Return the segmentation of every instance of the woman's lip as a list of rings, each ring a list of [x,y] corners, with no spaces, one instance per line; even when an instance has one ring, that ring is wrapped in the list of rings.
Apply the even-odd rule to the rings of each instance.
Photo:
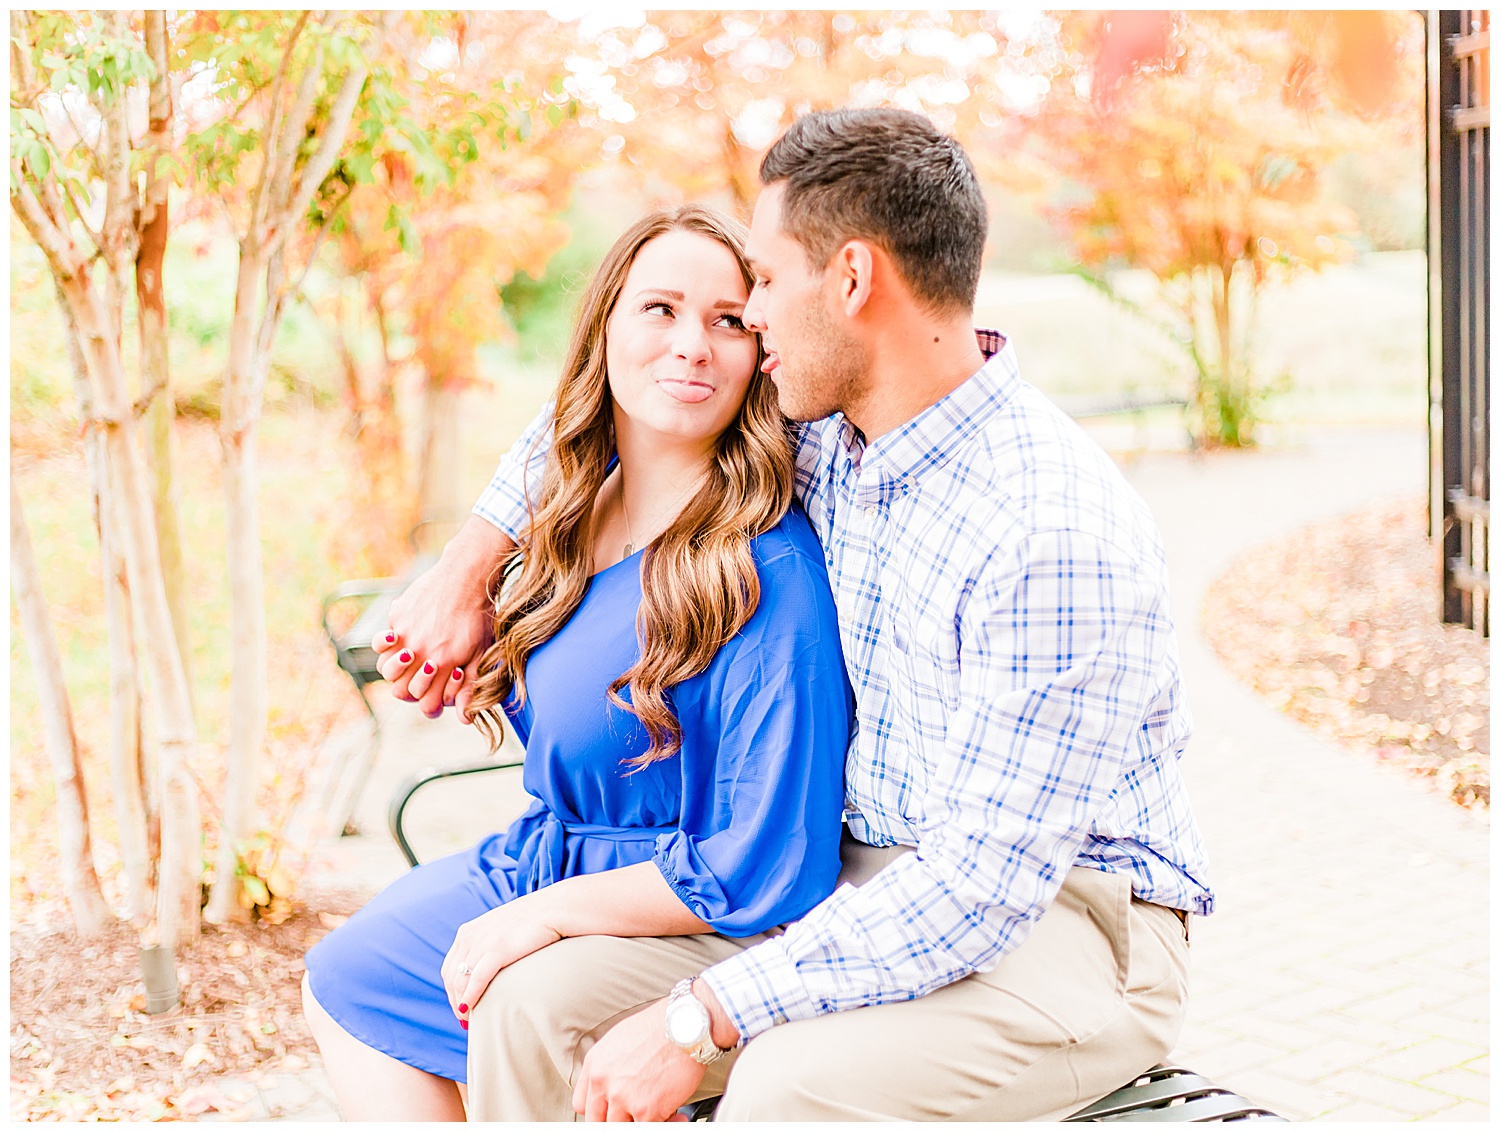
[[[689,380],[667,378],[658,380],[658,385],[673,398],[685,403],[699,403],[709,398],[715,391],[714,387],[705,383]]]

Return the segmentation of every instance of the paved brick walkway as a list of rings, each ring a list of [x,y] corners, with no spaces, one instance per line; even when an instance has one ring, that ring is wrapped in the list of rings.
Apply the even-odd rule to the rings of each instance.
[[[1157,514],[1167,542],[1184,666],[1197,726],[1185,771],[1208,843],[1221,906],[1216,916],[1193,923],[1193,1006],[1174,1058],[1292,1119],[1481,1121],[1489,1119],[1488,827],[1396,772],[1334,746],[1273,710],[1235,682],[1210,653],[1197,629],[1206,588],[1241,551],[1299,527],[1394,496],[1424,491],[1426,447],[1421,433],[1351,433],[1287,439],[1269,451],[1196,458],[1185,453],[1151,453],[1131,462],[1127,473]],[[452,723],[430,724],[380,697],[387,723],[386,745],[358,818],[369,834],[331,844],[321,879],[381,884],[398,874],[403,864],[383,831],[383,804],[395,782],[417,764],[454,761],[476,753],[472,734]],[[436,852],[463,845],[522,804],[513,781],[465,785],[413,814],[416,841]],[[325,1079],[316,1065],[248,1084],[252,1119],[317,1120],[335,1117]]]
[[[1157,513],[1167,544],[1183,658],[1197,729],[1186,766],[1187,781],[1209,845],[1221,911],[1194,924],[1192,1007],[1175,1056],[1199,1071],[1293,1119],[1378,1120],[1487,1120],[1489,1116],[1489,827],[1402,775],[1325,741],[1256,698],[1221,667],[1199,635],[1199,613],[1207,587],[1244,549],[1302,526],[1390,498],[1425,491],[1426,441],[1420,433],[1374,435],[1349,432],[1259,453],[1210,457],[1154,456],[1138,461],[1129,476]]]

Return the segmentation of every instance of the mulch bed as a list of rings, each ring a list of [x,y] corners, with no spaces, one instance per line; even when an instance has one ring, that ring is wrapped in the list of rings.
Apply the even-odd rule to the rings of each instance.
[[[123,923],[102,938],[84,943],[71,931],[17,925],[11,931],[11,1120],[99,1120],[191,1119],[212,1109],[231,1119],[248,1115],[232,1090],[220,1089],[224,1077],[305,1068],[316,1048],[301,1015],[300,983],[305,951],[364,902],[363,894],[307,894],[284,922],[204,926],[202,936],[177,956],[182,1005],[160,1015],[147,1015],[138,959],[139,936]]]
[[[1207,639],[1231,670],[1277,707],[1344,744],[1426,780],[1453,801],[1487,819],[1490,797],[1489,754],[1489,641],[1472,629],[1439,623],[1435,551],[1426,534],[1426,503],[1419,496],[1315,525],[1244,555],[1209,589],[1202,621]]]

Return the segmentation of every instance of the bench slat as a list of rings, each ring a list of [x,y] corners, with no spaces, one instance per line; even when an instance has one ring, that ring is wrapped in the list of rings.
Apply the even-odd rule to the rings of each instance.
[[[1191,1098],[1181,1104],[1130,1111],[1117,1116],[1102,1118],[1111,1122],[1213,1122],[1244,1119],[1283,1120],[1279,1117],[1232,1093],[1219,1092]]]
[[[1205,1078],[1193,1073],[1184,1072],[1123,1087],[1067,1118],[1068,1121],[1086,1121],[1110,1118],[1117,1114],[1178,1099],[1222,1092],[1221,1088]]]

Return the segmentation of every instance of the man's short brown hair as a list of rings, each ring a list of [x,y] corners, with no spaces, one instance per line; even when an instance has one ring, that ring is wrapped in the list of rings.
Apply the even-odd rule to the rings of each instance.
[[[836,250],[850,239],[867,239],[885,249],[916,297],[933,308],[973,310],[987,229],[987,209],[972,165],[960,145],[921,115],[897,109],[846,109],[813,113],[798,119],[765,155],[758,173],[763,184],[786,183],[781,225],[804,248],[814,269],[822,270]]]

